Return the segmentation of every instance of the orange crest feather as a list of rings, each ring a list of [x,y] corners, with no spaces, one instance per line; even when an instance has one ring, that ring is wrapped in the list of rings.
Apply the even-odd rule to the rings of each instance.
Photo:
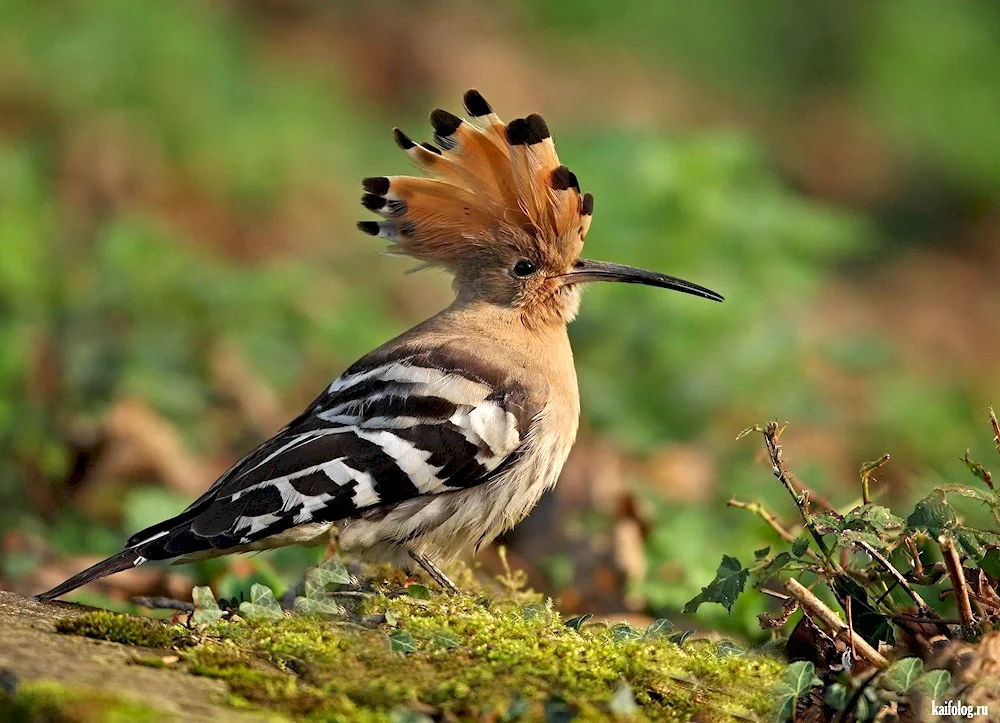
[[[390,250],[433,264],[455,266],[472,250],[526,234],[549,253],[576,259],[590,224],[593,207],[592,194],[581,195],[576,176],[560,163],[545,121],[537,113],[504,124],[477,90],[469,90],[464,97],[468,121],[439,109],[430,114],[436,145],[416,143],[398,129],[393,129],[396,142],[429,178],[402,176],[364,178],[362,205],[383,217],[382,222],[364,221],[357,225],[363,232],[391,240]]]

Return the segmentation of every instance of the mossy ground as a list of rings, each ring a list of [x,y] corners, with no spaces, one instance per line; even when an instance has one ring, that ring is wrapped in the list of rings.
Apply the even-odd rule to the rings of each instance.
[[[0,722],[5,723],[157,723],[163,719],[161,713],[138,702],[100,691],[78,690],[50,682],[24,684],[13,699],[5,700],[0,693]]]
[[[387,721],[418,718],[423,714],[442,719],[540,720],[557,708],[576,714],[578,720],[602,720],[631,711],[635,720],[722,720],[734,717],[764,717],[770,708],[771,690],[783,667],[774,660],[746,655],[719,656],[715,644],[691,639],[682,648],[661,638],[625,634],[599,622],[575,631],[537,597],[511,590],[504,594],[432,595],[426,598],[391,593],[387,584],[354,608],[353,622],[292,614],[280,620],[231,620],[194,631],[105,612],[90,613],[60,627],[64,631],[151,647],[173,647],[190,673],[225,680],[231,689],[230,703],[314,719],[340,721]]]

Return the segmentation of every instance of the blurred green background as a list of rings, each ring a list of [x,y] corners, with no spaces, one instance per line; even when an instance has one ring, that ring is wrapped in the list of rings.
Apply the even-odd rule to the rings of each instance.
[[[728,298],[724,305],[633,287],[591,289],[572,331],[584,410],[579,443],[555,492],[507,540],[515,562],[568,611],[672,615],[712,578],[722,552],[750,551],[776,539],[760,520],[724,504],[728,498],[763,502],[791,522],[791,508],[752,440],[734,441],[741,428],[772,418],[793,423],[783,440],[794,473],[840,507],[858,499],[857,470],[862,461],[892,453],[874,494],[882,502],[901,502],[963,474],[959,457],[967,447],[984,459],[991,443],[984,420],[1000,371],[1000,4],[927,1],[847,4],[839,0],[529,3],[290,0],[69,0],[58,3],[3,0],[0,17],[0,587],[36,593],[119,547],[127,535],[180,510],[228,466],[294,415],[355,358],[450,302],[448,280],[435,272],[406,275],[407,261],[380,256],[377,243],[357,232],[359,178],[407,170],[388,133],[393,124],[427,137],[426,113],[437,105],[458,112],[464,89],[479,88],[505,119],[540,111],[553,129],[562,156],[597,199],[586,255],[664,270],[717,289]],[[175,568],[145,566],[84,589],[75,599],[122,607],[135,594],[189,595],[191,584],[212,583],[220,596],[237,595],[259,579],[284,590],[321,552],[286,550]],[[759,602],[744,598],[732,613],[704,608],[698,623],[754,636]]]

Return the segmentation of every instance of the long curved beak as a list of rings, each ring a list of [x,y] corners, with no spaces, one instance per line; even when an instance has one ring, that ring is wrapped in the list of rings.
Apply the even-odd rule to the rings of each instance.
[[[563,284],[568,285],[594,281],[603,281],[640,284],[674,290],[719,302],[723,301],[724,297],[714,291],[688,281],[675,277],[638,268],[608,262],[580,259],[576,263],[572,271],[560,277]]]

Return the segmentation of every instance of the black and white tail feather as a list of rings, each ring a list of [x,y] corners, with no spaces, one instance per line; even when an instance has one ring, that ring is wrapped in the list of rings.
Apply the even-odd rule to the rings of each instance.
[[[227,472],[202,496],[179,515],[137,533],[126,542],[126,550],[95,565],[38,597],[50,600],[96,579],[151,561],[178,558],[182,561],[319,539],[333,523],[349,518],[377,517],[380,510],[406,500],[452,492],[482,484],[511,463],[533,416],[522,390],[503,373],[450,352],[401,348],[390,356],[361,360],[328,387],[303,414]],[[408,539],[386,539],[381,544],[405,546]]]

